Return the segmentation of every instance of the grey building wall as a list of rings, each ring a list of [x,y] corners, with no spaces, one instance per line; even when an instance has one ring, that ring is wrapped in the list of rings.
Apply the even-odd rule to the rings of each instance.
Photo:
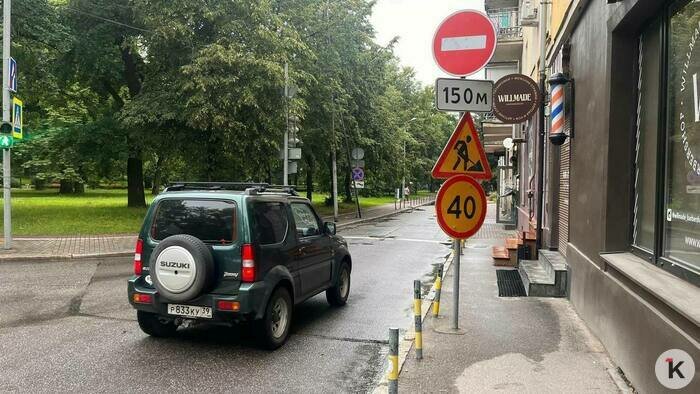
[[[661,9],[663,1],[628,0],[615,4],[594,0],[588,2],[569,39],[571,46],[570,68],[576,85],[575,138],[571,140],[570,239],[566,254],[570,265],[570,300],[579,314],[603,343],[611,356],[640,392],[666,392],[655,378],[654,365],[658,356],[665,350],[676,348],[687,350],[700,367],[700,327],[677,310],[670,299],[661,300],[653,289],[639,285],[639,279],[629,272],[607,263],[600,253],[623,252],[630,250],[633,187],[633,155],[635,147],[637,34],[646,21]],[[700,377],[696,376],[694,382],[682,392],[700,392]],[[651,275],[666,273],[649,264]]]

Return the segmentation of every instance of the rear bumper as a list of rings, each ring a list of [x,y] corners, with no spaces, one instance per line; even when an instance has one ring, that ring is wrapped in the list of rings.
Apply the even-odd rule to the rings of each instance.
[[[236,294],[203,294],[193,300],[182,302],[169,301],[161,296],[156,289],[146,283],[142,277],[134,276],[128,280],[128,298],[130,303],[135,309],[173,318],[178,317],[167,313],[167,307],[169,303],[174,304],[212,307],[212,318],[202,318],[196,319],[202,321],[231,323],[242,321],[252,320],[261,315],[264,308],[267,285],[263,282],[247,283],[240,286]],[[219,310],[216,308],[218,300],[237,301],[240,305],[240,310],[236,312]],[[134,303],[134,293],[148,294],[152,296],[152,304]]]

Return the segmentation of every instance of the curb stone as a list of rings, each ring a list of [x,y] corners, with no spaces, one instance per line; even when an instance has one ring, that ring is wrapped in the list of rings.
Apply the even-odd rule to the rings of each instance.
[[[408,329],[404,330],[404,336],[400,339],[399,346],[399,377],[404,364],[410,351],[414,347],[415,331],[415,327],[412,322]],[[428,292],[422,299],[421,307],[422,315],[421,320],[424,322],[430,310],[435,297],[435,281]],[[388,387],[387,372],[390,366],[385,358],[382,365],[384,365],[382,378],[371,394],[384,394],[388,393]],[[452,265],[454,258],[454,250],[446,258],[443,270],[443,279],[447,274]],[[399,385],[400,387],[400,378]]]

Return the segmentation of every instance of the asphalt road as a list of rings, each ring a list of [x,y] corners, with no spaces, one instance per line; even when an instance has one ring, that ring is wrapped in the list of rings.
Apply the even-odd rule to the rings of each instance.
[[[428,277],[436,264],[442,263],[448,253],[447,240],[436,224],[431,206],[379,222],[344,230],[341,234],[348,239],[353,259],[352,287],[348,304],[340,309],[330,308],[322,294],[295,308],[291,337],[285,346],[273,352],[257,349],[246,329],[198,325],[180,330],[174,339],[152,339],[140,331],[126,296],[126,279],[131,274],[132,264],[128,257],[90,261],[38,263],[0,263],[0,392],[15,391],[48,392],[84,391],[157,392],[167,391],[267,392],[366,392],[375,387],[383,373],[382,365],[387,351],[387,330],[391,325],[406,329],[412,323],[411,308],[413,280]]]

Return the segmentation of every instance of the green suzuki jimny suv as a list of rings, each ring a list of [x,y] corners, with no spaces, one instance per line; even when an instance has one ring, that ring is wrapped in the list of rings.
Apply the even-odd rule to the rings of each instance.
[[[346,241],[336,235],[335,223],[323,223],[308,200],[300,197],[290,188],[273,188],[264,184],[212,183],[180,183],[169,187],[155,199],[147,213],[136,246],[134,261],[134,275],[128,281],[128,298],[137,313],[139,326],[147,334],[158,337],[173,335],[179,325],[188,320],[229,324],[252,320],[257,335],[265,347],[275,349],[283,344],[288,336],[294,305],[325,291],[328,302],[334,306],[343,306],[348,298],[352,263]]]

